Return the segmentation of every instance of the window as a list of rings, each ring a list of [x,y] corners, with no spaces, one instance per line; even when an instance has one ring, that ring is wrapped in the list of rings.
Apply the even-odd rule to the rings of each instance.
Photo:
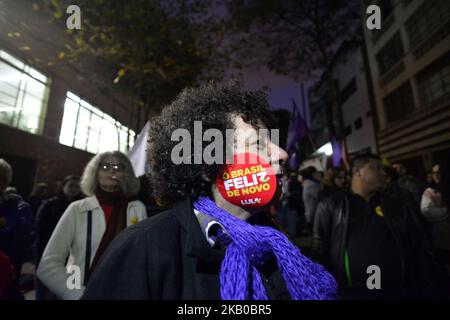
[[[449,20],[450,14],[450,1],[446,0],[436,0],[434,1],[425,1],[422,6],[417,9],[416,11],[406,23],[406,28],[411,49],[413,49],[427,39],[437,30]]]
[[[341,92],[340,94],[341,104],[345,103],[352,95],[356,90],[356,81],[354,77],[344,88]]]
[[[49,91],[49,78],[11,55],[0,49],[0,123],[15,127],[28,132],[36,134],[40,134],[42,131],[48,99]]]
[[[450,55],[448,55],[444,58],[439,60],[422,72],[417,76],[417,81],[419,96],[420,103],[422,107],[429,106],[443,97],[450,94]]]
[[[387,122],[392,122],[401,119],[410,114],[414,111],[414,101],[411,86],[409,81],[408,81],[383,99],[386,118]]]
[[[119,150],[126,153],[133,145],[135,136],[135,132],[122,125],[117,121],[111,117],[74,94],[68,91],[66,98],[64,108],[64,113],[59,142],[66,145],[90,152],[95,154],[101,152]]]
[[[418,45],[413,51],[413,55],[416,60],[423,56],[435,46],[438,44],[450,34],[450,18],[447,23],[446,23],[435,32],[425,41]]]
[[[356,119],[354,122],[355,130],[357,130],[361,128],[362,126],[362,119],[360,118]]]
[[[401,60],[404,54],[401,37],[399,33],[396,33],[392,38],[380,51],[376,56],[376,59],[378,64],[380,76],[381,76],[390,70],[395,64]]]
[[[349,136],[352,132],[352,127],[350,126],[346,126],[344,129],[344,134],[345,136]]]

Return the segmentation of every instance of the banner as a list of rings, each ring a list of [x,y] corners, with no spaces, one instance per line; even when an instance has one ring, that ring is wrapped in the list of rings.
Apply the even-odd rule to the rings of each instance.
[[[127,155],[130,160],[132,165],[135,172],[136,177],[143,175],[148,172],[147,157],[146,153],[147,151],[147,145],[149,126],[148,120],[138,137],[134,145]]]

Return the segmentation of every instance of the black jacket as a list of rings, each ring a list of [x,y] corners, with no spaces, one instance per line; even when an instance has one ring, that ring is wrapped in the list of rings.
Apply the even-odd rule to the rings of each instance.
[[[147,219],[136,225],[126,229],[111,243],[89,281],[82,299],[90,300],[113,299],[153,299],[157,300],[200,299],[209,300],[220,299],[220,282],[219,277],[221,264],[225,251],[213,248],[209,245],[193,211],[189,200],[177,204],[174,208]],[[271,299],[285,298],[286,289],[279,271],[269,272],[267,280],[264,284]]]
[[[37,211],[35,223],[36,234],[35,245],[35,261],[36,267],[39,263],[41,258],[47,244],[59,220],[66,209],[70,203],[66,198],[62,196],[57,196],[44,201]]]
[[[399,253],[405,262],[406,272],[406,288],[413,298],[434,298],[438,293],[438,281],[442,281],[444,276],[440,267],[437,263],[420,215],[420,211],[416,203],[409,198],[407,194],[399,188],[394,188],[387,191],[380,197],[381,201],[380,205],[388,226],[400,251]],[[324,199],[318,204],[314,226],[313,245],[319,259],[335,276],[339,283],[345,283],[344,264],[344,252],[347,245],[347,240],[349,217],[349,203],[350,191],[342,191]]]

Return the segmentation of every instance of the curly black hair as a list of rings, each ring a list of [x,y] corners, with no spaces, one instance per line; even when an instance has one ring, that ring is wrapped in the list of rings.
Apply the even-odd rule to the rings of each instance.
[[[273,127],[274,122],[264,93],[260,91],[246,92],[241,91],[238,83],[215,83],[211,82],[198,88],[187,88],[169,105],[164,108],[159,116],[152,120],[149,133],[148,158],[151,170],[151,182],[154,188],[154,195],[160,204],[164,205],[173,204],[190,196],[206,195],[211,197],[211,188],[224,164],[174,164],[171,159],[172,148],[180,142],[171,140],[172,133],[177,129],[187,129],[193,138],[194,134],[194,121],[202,121],[203,132],[211,128],[220,130],[222,137],[226,137],[226,129],[235,129],[233,121],[234,116],[241,116],[243,120],[256,128],[264,127],[269,129]],[[194,139],[191,139],[191,159],[194,159]],[[211,142],[202,140],[202,149]]]

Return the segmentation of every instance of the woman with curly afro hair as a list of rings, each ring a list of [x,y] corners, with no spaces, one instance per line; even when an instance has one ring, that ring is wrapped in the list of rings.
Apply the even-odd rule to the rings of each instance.
[[[336,283],[333,277],[319,265],[314,263],[300,253],[299,249],[275,228],[254,224],[251,219],[276,197],[279,184],[277,177],[282,175],[279,164],[287,160],[287,153],[262,132],[273,127],[265,96],[260,92],[242,92],[237,84],[218,84],[210,83],[197,88],[186,89],[153,120],[149,136],[148,156],[154,193],[160,203],[173,205],[172,209],[154,216],[122,233],[110,247],[92,277],[85,292],[84,299],[209,299],[242,300],[285,299],[334,299],[336,291]],[[256,165],[250,167],[246,157],[241,171],[260,177],[261,189],[266,184],[273,183],[271,199],[252,198],[256,202],[237,203],[223,192],[224,181],[251,186],[260,182],[247,180],[240,177],[233,179],[223,178],[239,171],[229,171],[229,160],[240,154],[256,154]],[[211,144],[220,147],[211,149]]]

